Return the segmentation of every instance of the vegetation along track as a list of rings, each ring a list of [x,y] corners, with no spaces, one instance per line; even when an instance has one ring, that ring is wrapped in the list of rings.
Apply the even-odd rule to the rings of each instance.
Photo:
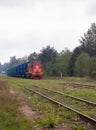
[[[86,101],[84,102],[83,100],[83,104],[80,100],[78,102],[77,99],[72,99],[69,97],[67,96],[66,98],[66,95],[64,95],[59,92],[47,89],[46,89],[39,87],[36,86],[32,87],[32,89],[28,88],[25,88],[25,90],[31,94],[31,93],[35,93],[45,98],[55,104],[63,107],[76,113],[82,118],[83,118],[88,122],[93,124],[96,125],[96,115],[94,113],[95,111],[96,113],[96,104],[94,102],[94,107],[91,102],[90,106],[89,104],[90,103],[86,104],[87,103]],[[87,110],[87,112],[86,112],[87,114],[83,113]],[[84,110],[81,109],[84,108]],[[89,112],[94,112],[92,113]],[[76,105],[76,109],[75,107]],[[73,101],[74,100],[76,101]]]
[[[63,83],[58,83],[61,85],[71,85],[75,87],[80,87],[80,89],[83,85],[83,89],[85,86],[85,88],[90,89],[96,89],[96,86],[94,85],[84,84],[73,82],[75,83],[71,82],[65,82]]]
[[[88,104],[91,105],[96,106],[96,103],[91,101],[86,100],[81,98],[79,98],[75,96],[70,95],[65,93],[63,93],[59,91],[52,90],[47,88],[39,87],[46,90],[51,91],[55,93],[60,94],[64,96],[69,97],[73,99],[75,99]],[[36,87],[38,87],[37,85]]]

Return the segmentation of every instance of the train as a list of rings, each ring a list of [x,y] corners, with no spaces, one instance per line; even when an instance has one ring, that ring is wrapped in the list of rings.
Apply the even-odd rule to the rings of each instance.
[[[7,75],[9,76],[16,77],[22,77],[34,79],[42,79],[43,78],[44,70],[44,69],[41,62],[39,61],[36,61],[32,62],[27,62],[16,66],[8,69],[7,71]]]

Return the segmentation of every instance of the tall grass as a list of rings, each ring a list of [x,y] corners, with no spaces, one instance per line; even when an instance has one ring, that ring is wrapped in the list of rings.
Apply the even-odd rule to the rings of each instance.
[[[9,86],[8,85],[5,81],[1,80],[0,81],[0,130],[32,130],[33,128],[30,123],[23,115],[20,111],[19,108],[19,103],[16,98],[16,96],[13,96],[10,92]]]

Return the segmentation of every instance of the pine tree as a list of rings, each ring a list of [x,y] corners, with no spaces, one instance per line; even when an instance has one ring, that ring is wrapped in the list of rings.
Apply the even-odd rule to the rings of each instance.
[[[82,50],[82,51],[86,52],[91,56],[95,56],[96,54],[96,24],[94,23],[92,23],[90,29],[88,29],[87,33],[84,33],[84,37],[81,37],[81,40],[79,40],[82,45],[81,44]]]

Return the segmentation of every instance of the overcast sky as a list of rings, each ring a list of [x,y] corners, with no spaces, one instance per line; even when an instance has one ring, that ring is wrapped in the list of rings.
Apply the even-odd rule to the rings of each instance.
[[[67,48],[72,51],[72,50],[80,44],[78,39],[80,39],[80,36],[84,36],[82,35],[87,32],[88,28],[90,28],[91,24],[96,21],[96,0],[0,0],[0,62],[2,63],[7,62],[9,61],[11,56],[22,57],[26,55],[28,56],[31,53],[35,51],[36,52],[40,52],[40,50],[48,45],[55,48],[58,52],[59,52]]]

